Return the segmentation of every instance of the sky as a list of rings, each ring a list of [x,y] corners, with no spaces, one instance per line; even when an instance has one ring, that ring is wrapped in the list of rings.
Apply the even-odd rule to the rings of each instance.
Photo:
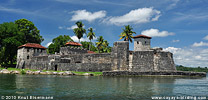
[[[40,35],[43,36],[44,40],[41,44],[46,47],[51,43],[53,38],[55,38],[60,35],[69,35],[74,41],[78,41],[72,30],[76,28],[75,23],[78,21],[82,21],[85,29],[92,27],[97,37],[102,36],[110,43],[111,47],[115,41],[123,41],[119,40],[119,36],[123,29],[125,25],[130,25],[136,33],[134,36],[141,34],[153,37],[151,38],[151,47],[162,47],[164,51],[169,51],[173,53],[175,64],[179,65],[183,65],[189,67],[208,67],[208,0],[0,0],[0,24],[4,22],[13,22],[16,20],[24,18],[29,20],[33,22],[40,31]],[[81,41],[89,41],[85,34]],[[133,50],[133,43],[130,43],[130,50]],[[96,38],[92,41],[96,43]]]

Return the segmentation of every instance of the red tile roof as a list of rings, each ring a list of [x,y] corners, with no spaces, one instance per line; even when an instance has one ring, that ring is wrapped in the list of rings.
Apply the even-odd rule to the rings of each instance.
[[[25,47],[34,48],[47,49],[47,48],[39,44],[33,43],[27,43],[18,47],[19,48]]]
[[[94,54],[96,52],[92,51],[86,51],[89,53]]]
[[[82,44],[75,42],[69,41],[71,42],[68,42],[64,45],[68,45],[77,46],[82,46]]]
[[[152,39],[150,38],[153,38],[145,35],[138,35],[133,37],[134,38],[142,38],[140,37],[145,38]]]

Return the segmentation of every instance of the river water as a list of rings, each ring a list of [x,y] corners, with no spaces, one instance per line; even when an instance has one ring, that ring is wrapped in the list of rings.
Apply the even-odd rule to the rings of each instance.
[[[89,76],[70,76],[36,75],[20,75],[0,74],[0,95],[2,100],[6,100],[5,97],[8,96],[15,96],[16,99],[18,99],[17,96],[51,96],[53,100],[150,100],[154,98],[154,97],[166,100],[168,100],[168,98],[183,99],[187,100],[188,97],[208,99],[208,77],[199,78],[193,77],[170,77],[166,76],[160,77],[117,77]],[[12,97],[8,98],[12,100]]]

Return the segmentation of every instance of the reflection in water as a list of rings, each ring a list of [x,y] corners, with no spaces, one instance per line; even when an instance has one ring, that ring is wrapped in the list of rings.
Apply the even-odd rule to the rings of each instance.
[[[148,100],[151,99],[151,96],[174,96],[187,95],[204,96],[208,95],[208,79],[204,78],[200,79],[182,78],[176,77],[100,77],[78,76],[64,76],[42,75],[8,75],[0,74],[0,95],[20,95],[24,96],[29,95],[29,96],[33,95],[38,96],[52,96],[56,99],[66,100],[71,99],[100,99],[104,100],[109,99],[144,99]]]

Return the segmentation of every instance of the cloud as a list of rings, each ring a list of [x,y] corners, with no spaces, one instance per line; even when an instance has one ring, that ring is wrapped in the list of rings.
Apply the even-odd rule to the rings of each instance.
[[[208,46],[208,43],[200,41],[202,42],[198,43],[195,42],[192,46],[195,47]]]
[[[63,29],[65,27],[59,26],[58,29]]]
[[[183,65],[189,67],[197,67],[199,66],[204,67],[208,67],[208,49],[204,49],[192,48],[179,48],[173,47],[169,47],[164,49],[165,51],[169,51],[173,53],[173,57],[174,57],[175,64],[179,65]]]
[[[140,8],[138,9],[132,10],[128,13],[124,15],[120,16],[110,17],[104,20],[104,22],[117,25],[133,24],[137,24],[146,23],[152,21],[157,21],[158,19],[161,15],[160,16],[160,11],[156,10],[152,8]]]
[[[71,21],[76,21],[85,20],[89,22],[91,22],[97,19],[98,19],[102,18],[106,16],[106,11],[100,11],[92,13],[93,12],[89,12],[85,10],[79,10],[71,12],[74,13],[74,14],[71,19]]]
[[[204,40],[208,40],[208,35],[203,38]]]
[[[180,42],[180,40],[172,40],[173,43]]]
[[[150,30],[145,30],[141,32],[141,34],[153,37],[165,37],[170,35],[174,35],[176,33],[165,31],[161,31],[161,32],[157,29],[148,29]]]
[[[65,28],[68,30],[72,30],[78,27],[76,26],[78,25],[74,25],[70,27]]]
[[[85,41],[89,42],[90,40],[87,38],[85,34],[84,33],[83,38],[80,39],[80,41]],[[75,36],[70,36],[72,40],[73,38],[73,41],[78,42],[79,42],[79,39],[78,40],[77,36],[73,35]],[[94,37],[92,41],[91,39],[91,42],[96,42],[94,41],[98,38],[96,37],[95,39]]]
[[[47,47],[53,42],[50,42],[46,44],[45,47]]]

